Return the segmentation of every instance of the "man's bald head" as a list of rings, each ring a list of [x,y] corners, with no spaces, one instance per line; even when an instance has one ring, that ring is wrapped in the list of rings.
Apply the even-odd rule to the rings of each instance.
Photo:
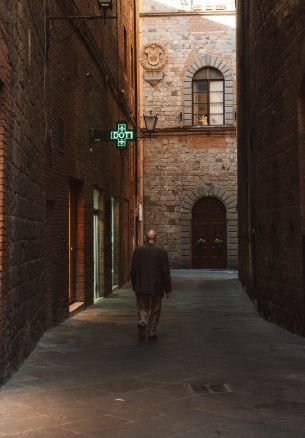
[[[146,233],[146,239],[148,243],[156,243],[157,238],[157,234],[156,234],[155,230],[151,229]]]

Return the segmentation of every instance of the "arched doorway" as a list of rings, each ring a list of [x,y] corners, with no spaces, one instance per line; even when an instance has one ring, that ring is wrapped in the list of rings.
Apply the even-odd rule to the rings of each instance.
[[[205,197],[198,200],[194,205],[192,211],[192,269],[223,269],[227,268],[227,249],[226,226],[226,210],[224,205],[221,201],[214,197]]]

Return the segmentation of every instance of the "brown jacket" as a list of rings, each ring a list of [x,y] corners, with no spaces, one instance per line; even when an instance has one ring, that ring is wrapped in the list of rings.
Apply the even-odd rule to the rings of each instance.
[[[167,293],[171,292],[171,280],[168,256],[165,249],[154,244],[149,244],[137,247],[134,252],[132,261],[131,274],[132,287],[137,295],[152,295],[163,296],[165,291]]]

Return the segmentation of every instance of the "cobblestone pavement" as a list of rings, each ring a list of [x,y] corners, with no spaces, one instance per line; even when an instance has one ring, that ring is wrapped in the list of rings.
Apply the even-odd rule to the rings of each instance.
[[[138,344],[135,327],[135,300],[132,292],[126,289],[117,291],[114,296],[86,310],[46,333],[33,353],[17,373],[0,392],[0,437],[61,438],[173,437],[182,438],[247,437],[286,438],[305,437],[305,340],[289,333],[261,319],[243,292],[234,274],[192,271],[174,272],[174,295],[169,302],[164,303],[159,342]]]

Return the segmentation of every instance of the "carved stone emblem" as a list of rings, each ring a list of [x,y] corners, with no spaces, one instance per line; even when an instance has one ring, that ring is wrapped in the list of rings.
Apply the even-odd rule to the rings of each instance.
[[[141,64],[145,70],[154,70],[158,71],[162,70],[166,63],[167,59],[165,48],[159,43],[154,42],[147,44],[143,47],[141,58]]]
[[[208,184],[210,185],[206,185],[206,192],[207,196],[212,196],[212,192],[213,188],[212,185]]]

